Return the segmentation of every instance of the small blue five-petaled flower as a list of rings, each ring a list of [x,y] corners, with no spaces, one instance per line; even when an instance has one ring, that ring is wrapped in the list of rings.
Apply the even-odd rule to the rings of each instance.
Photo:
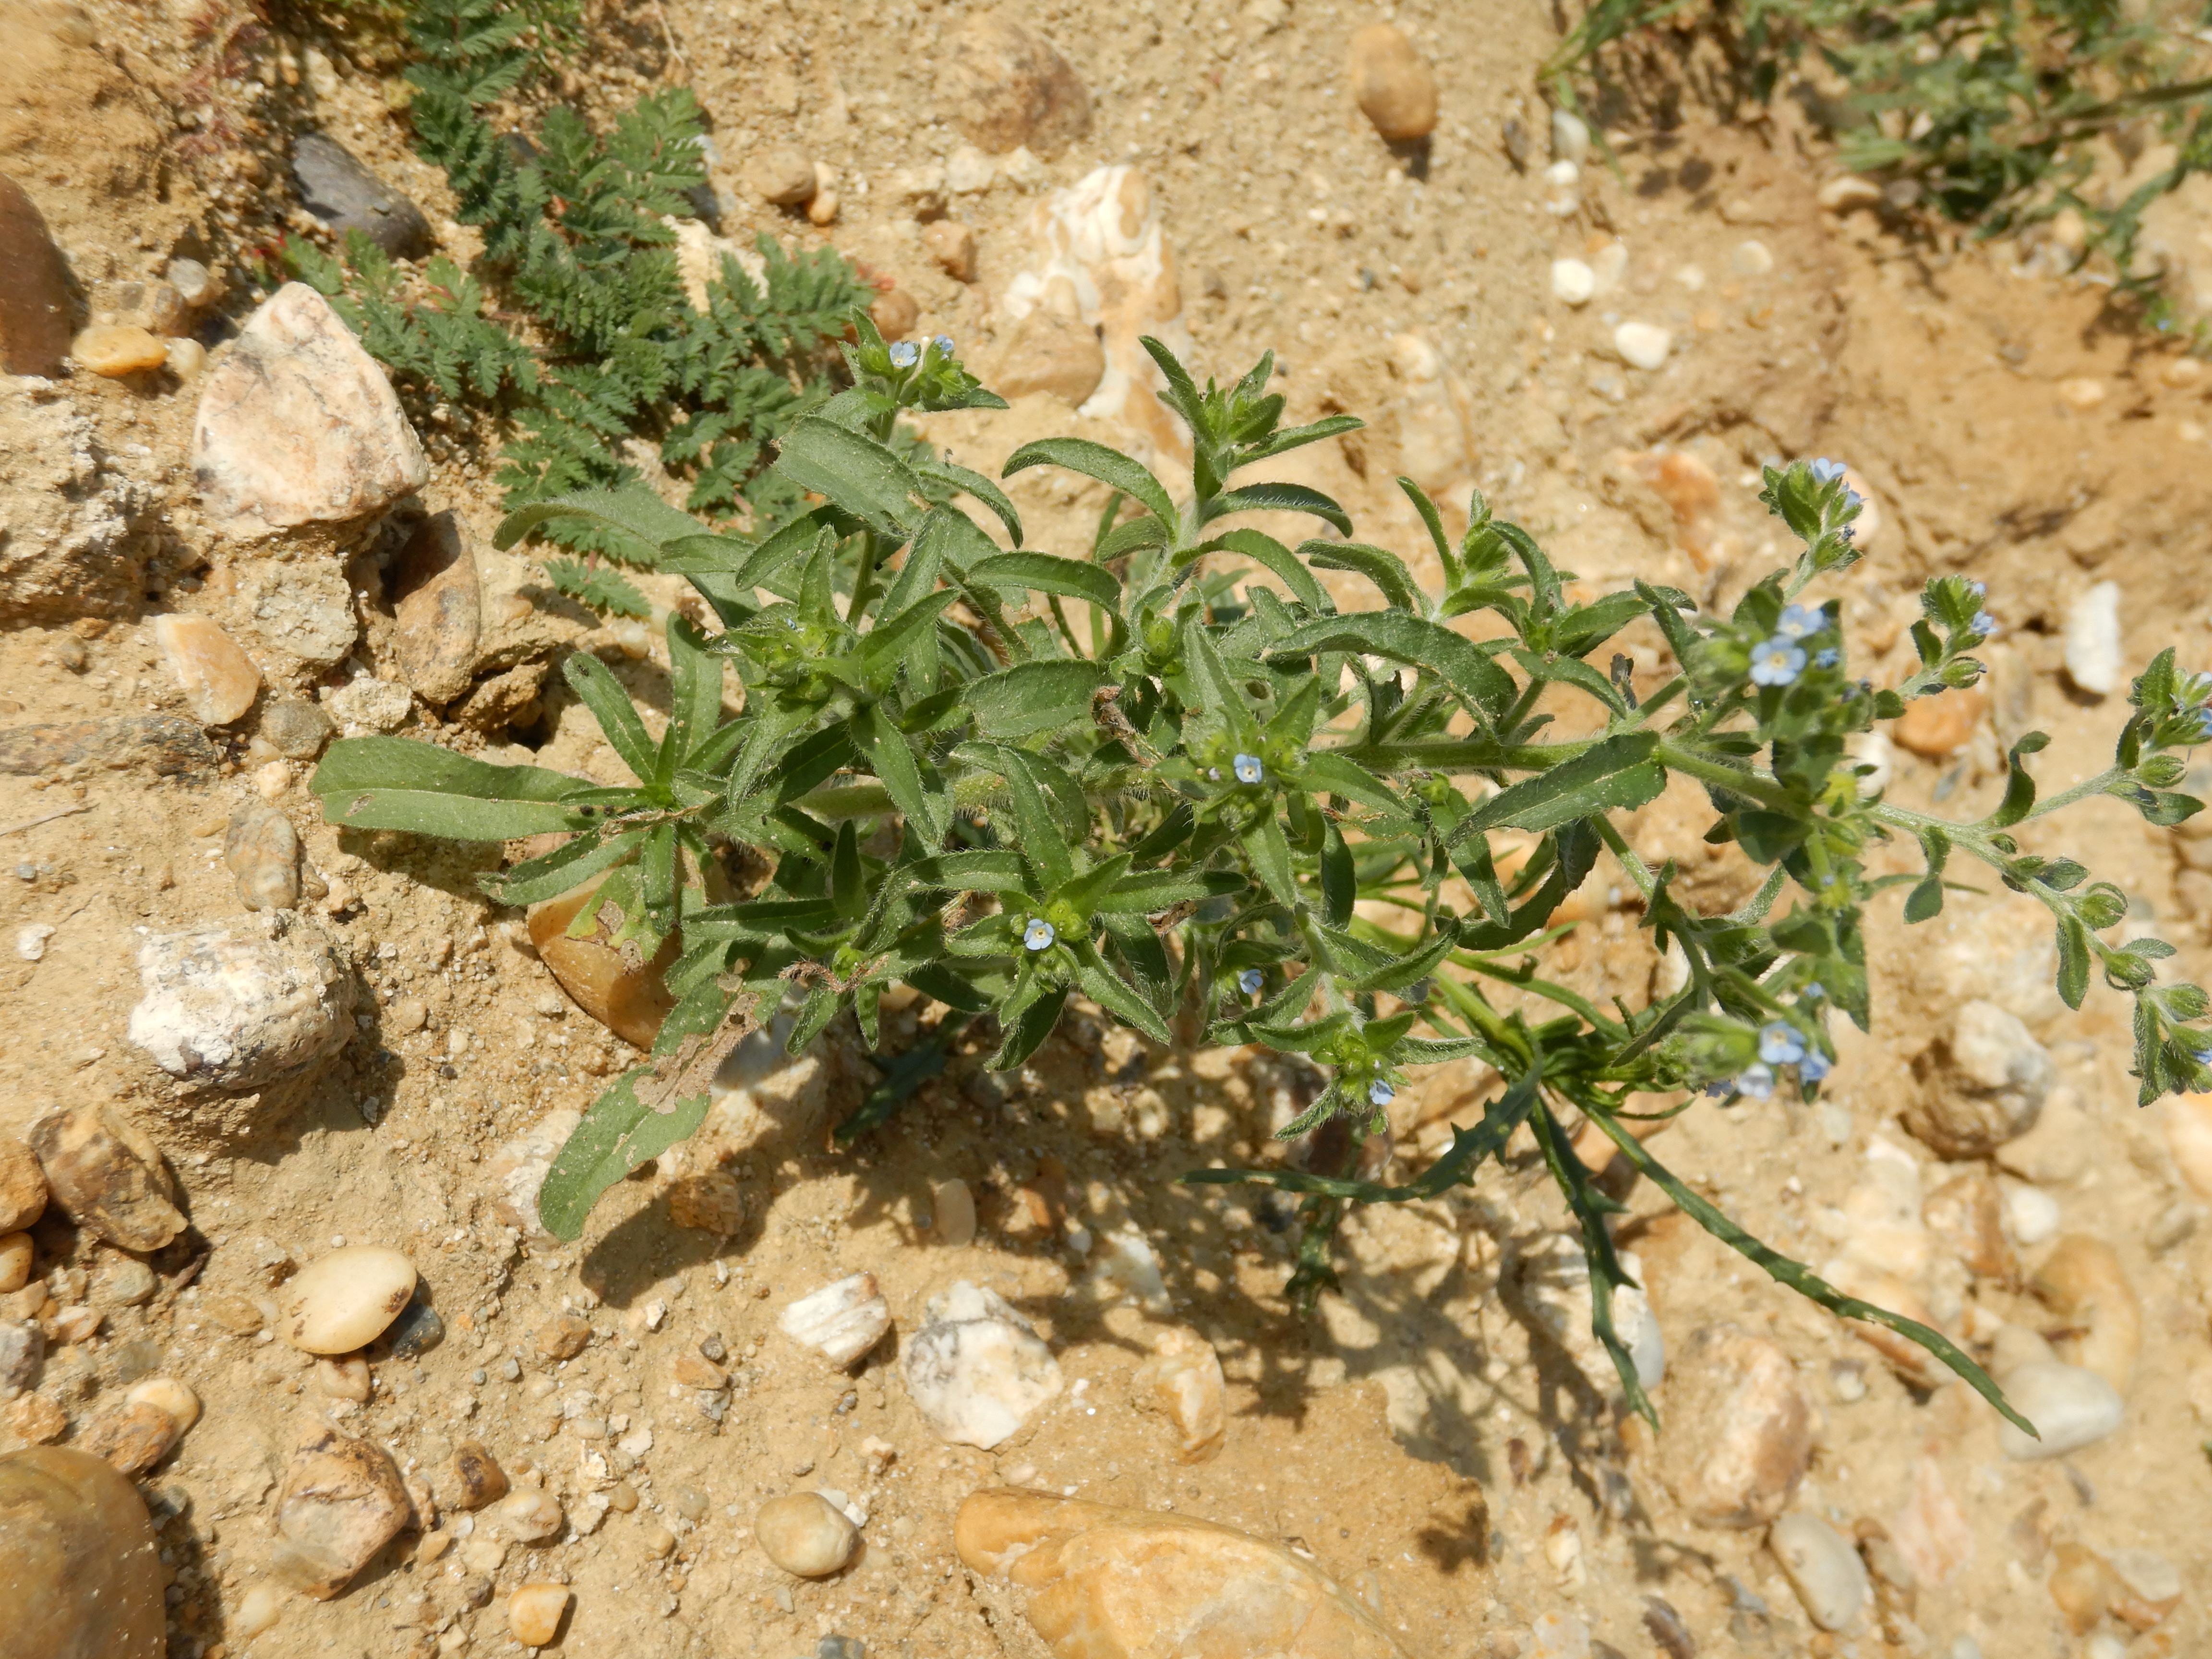
[[[1245,753],[1238,753],[1234,757],[1232,764],[1235,775],[1239,782],[1249,785],[1259,783],[1264,776],[1264,768],[1259,757]]]
[[[1759,1052],[1760,1060],[1770,1065],[1790,1064],[1802,1060],[1808,1051],[1802,1035],[1785,1021],[1771,1021],[1762,1026],[1759,1035]]]
[[[889,347],[889,358],[895,368],[903,369],[913,367],[919,360],[921,354],[920,348],[911,342],[901,341]]]
[[[1840,659],[1840,653],[1837,648],[1832,647],[1823,648],[1814,655],[1813,661],[1817,667],[1826,669],[1836,667]]]
[[[1032,918],[1028,921],[1024,932],[1024,945],[1030,951],[1041,951],[1048,948],[1056,940],[1056,930],[1051,922],[1042,918]]]
[[[941,334],[933,337],[933,343],[941,358],[950,360],[955,354],[955,343],[951,337]]]
[[[1808,1085],[1818,1085],[1832,1071],[1832,1064],[1824,1054],[1816,1050],[1808,1050],[1798,1063],[1798,1069],[1801,1084]]]
[[[1826,626],[1826,617],[1820,608],[1793,604],[1784,609],[1777,625],[1777,635],[1794,639],[1801,639],[1820,631]]]
[[[1264,975],[1260,969],[1249,968],[1240,972],[1237,981],[1241,991],[1248,996],[1258,994],[1263,988],[1265,981]]]
[[[1760,643],[1753,650],[1750,678],[1760,686],[1778,686],[1791,684],[1807,664],[1807,653],[1792,640],[1778,635]]]
[[[1367,1092],[1370,1103],[1378,1108],[1389,1106],[1395,1099],[1395,1085],[1386,1079],[1376,1079],[1370,1082]]]
[[[1802,994],[1805,1000],[1815,1001],[1823,1000],[1826,994],[1824,985],[1819,981],[1810,981],[1803,988]]]
[[[1984,610],[1977,613],[1969,624],[1972,631],[1985,639],[1994,636],[1998,631],[1999,625],[1992,615]]]
[[[1733,1080],[1735,1091],[1753,1099],[1764,1101],[1771,1097],[1774,1085],[1774,1074],[1765,1064],[1753,1064],[1747,1068]]]
[[[1844,477],[1846,470],[1844,464],[1832,459],[1822,458],[1814,459],[1810,464],[1810,470],[1815,480],[1823,484],[1830,483]]]

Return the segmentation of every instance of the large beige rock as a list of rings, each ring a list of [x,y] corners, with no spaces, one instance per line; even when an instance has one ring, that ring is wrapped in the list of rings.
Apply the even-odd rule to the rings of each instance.
[[[442,706],[465,692],[471,684],[482,628],[480,586],[474,554],[459,524],[451,513],[440,513],[424,522],[410,541],[395,570],[395,651],[401,671],[412,690],[428,703]]]
[[[88,615],[114,618],[133,617],[143,602],[143,566],[153,544],[144,527],[152,492],[122,471],[103,446],[91,419],[71,402],[63,383],[26,379],[0,388],[0,623],[64,623]],[[4,213],[0,211],[0,266],[8,259]]]
[[[213,527],[230,536],[252,538],[311,524],[349,522],[380,511],[428,480],[428,462],[386,375],[321,296],[309,287],[288,283],[253,313],[236,339],[205,376],[195,426],[193,459],[198,489]]]
[[[15,180],[0,174],[0,371],[9,374],[52,378],[60,374],[70,342],[73,306],[67,264],[34,202]]]
[[[1091,94],[1067,60],[1050,44],[1009,18],[992,15],[973,19],[959,31],[945,59],[945,90],[962,131],[984,151],[1002,155],[1021,146],[1046,155],[1088,132],[1091,120]]]
[[[262,685],[259,669],[216,621],[203,616],[178,613],[157,617],[153,624],[155,639],[195,719],[204,726],[227,725],[240,719],[252,708]]]
[[[1008,1489],[979,1492],[963,1503],[956,1519],[955,1546],[964,1565],[1031,1592],[1026,1608],[1030,1622],[1059,1659],[1406,1659],[1406,1653],[1360,1604],[1311,1565],[1278,1546],[1205,1521]]]
[[[413,1512],[402,1480],[390,1457],[374,1443],[325,1430],[301,1445],[292,1458],[277,1496],[277,1530],[282,1539],[278,1570],[306,1594],[324,1601],[337,1595],[408,1522]]]
[[[70,1448],[35,1447],[0,1456],[0,1649],[11,1659],[157,1659],[167,1651],[162,1593],[165,1574],[145,1504],[130,1480],[98,1457]]]
[[[1348,53],[1348,75],[1356,101],[1382,138],[1390,143],[1410,143],[1427,137],[1436,125],[1439,108],[1434,73],[1407,37],[1391,24],[1377,23],[1362,27],[1352,35]]]
[[[1661,1478],[1693,1520],[1710,1526],[1747,1530],[1771,1522],[1782,1512],[1808,1470],[1813,1443],[1814,1415],[1789,1356],[1777,1344],[1723,1324],[1693,1331],[1671,1370],[1662,1403],[1667,1428],[1658,1439]]]

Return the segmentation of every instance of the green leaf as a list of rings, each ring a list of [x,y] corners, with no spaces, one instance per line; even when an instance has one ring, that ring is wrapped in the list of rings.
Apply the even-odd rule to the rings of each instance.
[[[1121,607],[1121,586],[1109,570],[1085,562],[1043,553],[1011,552],[981,559],[968,568],[969,579],[1000,587],[1013,586],[1079,598],[1112,611]]]
[[[1240,873],[1226,871],[1163,871],[1140,872],[1121,878],[1097,901],[1094,915],[1154,915],[1179,904],[1201,902],[1210,897],[1231,896],[1247,890],[1248,883]]]
[[[917,886],[928,889],[988,891],[1014,895],[1027,893],[1030,883],[1028,870],[1021,854],[1010,848],[974,850],[939,854],[903,867]]]
[[[340,739],[331,745],[310,783],[331,822],[349,828],[402,830],[462,841],[497,842],[586,827],[588,821],[563,800],[594,790],[590,781],[533,767],[491,765],[418,740],[378,736]]]
[[[1322,617],[1307,623],[1269,650],[1268,661],[1279,664],[1324,651],[1344,651],[1379,657],[1428,670],[1457,695],[1474,714],[1490,721],[1501,718],[1513,702],[1517,690],[1512,678],[1474,643],[1449,628],[1409,614],[1378,611]]]
[[[2062,916],[2056,929],[2058,966],[2056,988],[2069,1008],[2078,1010],[2085,996],[2090,976],[2092,959],[2092,941],[2087,929],[2080,919],[2071,915]]]
[[[1105,669],[1086,659],[1024,663],[977,679],[969,685],[966,701],[981,732],[988,738],[1012,740],[1056,729],[1079,720],[1089,721],[1093,694],[1109,682]]]
[[[1282,543],[1249,527],[1231,530],[1178,557],[1178,563],[1195,560],[1200,555],[1218,550],[1235,553],[1255,562],[1283,580],[1293,598],[1316,614],[1331,613],[1336,609],[1306,564]]]
[[[1352,854],[1336,822],[1327,822],[1320,861],[1320,874],[1324,921],[1332,927],[1341,928],[1349,924],[1357,895],[1357,878]]]
[[[503,551],[549,522],[580,518],[636,547],[624,555],[634,562],[653,564],[659,547],[667,540],[700,535],[704,528],[696,519],[670,506],[641,483],[617,489],[580,491],[530,503],[507,515],[492,538],[495,548]]]
[[[1033,982],[1025,993],[1018,991],[998,1013],[1004,1034],[1000,1048],[988,1064],[989,1070],[1004,1072],[1020,1066],[1049,1037],[1058,1021],[1070,992],[1065,986],[1047,987]]]
[[[1177,523],[1177,515],[1166,489],[1150,471],[1136,461],[1103,445],[1078,438],[1046,438],[1024,445],[1011,456],[1002,468],[1002,478],[1036,465],[1054,465],[1092,477],[1133,498],[1166,526]]]
[[[1085,943],[1075,951],[1078,981],[1082,989],[1101,1007],[1162,1046],[1170,1046],[1173,1037],[1162,1017],[1144,999],[1115,975]]]
[[[910,464],[921,477],[936,481],[969,495],[981,501],[1000,519],[1018,549],[1024,541],[1024,529],[1018,511],[1008,496],[989,479],[970,469],[939,459],[915,458]]]
[[[1031,769],[1028,757],[1019,751],[1001,749],[1000,761],[1009,792],[1018,845],[1048,890],[1060,887],[1073,878],[1074,868],[1071,849],[1047,798],[1042,779]]]
[[[556,591],[601,613],[641,618],[650,616],[650,603],[641,591],[617,570],[610,566],[586,567],[581,561],[563,557],[548,558],[544,568]]]
[[[1346,537],[1353,526],[1348,514],[1333,498],[1305,486],[1285,482],[1259,482],[1224,492],[1206,501],[1204,517],[1206,523],[1236,513],[1252,511],[1285,511],[1305,513],[1321,518]]]
[[[1279,818],[1270,809],[1242,835],[1242,844],[1255,869],[1273,897],[1296,911],[1299,898],[1287,840]]]
[[[1307,789],[1338,795],[1379,811],[1402,817],[1408,808],[1381,780],[1343,755],[1328,750],[1308,753],[1299,768],[1298,779]]]
[[[1637,732],[1604,739],[1574,758],[1505,789],[1468,812],[1452,834],[1455,843],[1474,832],[1504,826],[1539,832],[1611,810],[1632,810],[1657,798],[1666,786],[1665,769],[1650,758],[1659,742],[1656,734]]]
[[[588,653],[575,652],[563,664],[563,678],[589,708],[609,744],[641,783],[658,782],[656,763],[659,754],[629,695],[605,663]]]
[[[1416,616],[1425,616],[1430,606],[1404,562],[1387,550],[1359,543],[1308,540],[1296,550],[1298,556],[1317,568],[1349,570],[1363,575],[1379,591],[1390,606]]]
[[[875,441],[817,416],[799,420],[781,439],[775,471],[798,488],[825,496],[835,505],[895,541],[902,541],[924,514],[917,501],[922,488],[915,474],[887,447]]]
[[[591,832],[577,836],[551,851],[501,872],[489,872],[478,878],[478,887],[501,903],[520,907],[540,902],[573,890],[593,876],[634,854],[643,842],[645,831],[634,830],[603,838]]]
[[[1909,924],[1917,924],[1931,919],[1941,913],[1943,904],[1943,883],[1939,876],[1929,875],[1917,883],[1907,896],[1904,908],[1904,920]]]
[[[571,1243],[580,1238],[590,1211],[603,1192],[696,1131],[703,1121],[711,1099],[706,1092],[678,1103],[672,1111],[656,1111],[637,1100],[636,1084],[653,1070],[649,1065],[632,1069],[597,1099],[556,1156],[541,1185],[538,1199],[539,1221],[556,1237]]]
[[[669,721],[663,738],[663,750],[672,763],[664,769],[672,778],[675,763],[700,764],[696,758],[722,727],[724,659],[708,653],[704,635],[695,623],[679,612],[671,612],[665,628],[672,668]]]
[[[927,845],[935,846],[943,840],[945,830],[942,799],[928,792],[908,738],[890,720],[880,704],[855,711],[850,720],[853,741],[918,837]]]

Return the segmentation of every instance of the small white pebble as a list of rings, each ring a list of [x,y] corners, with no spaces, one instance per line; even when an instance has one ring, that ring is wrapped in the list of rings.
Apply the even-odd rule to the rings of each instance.
[[[1633,368],[1654,372],[1665,365],[1671,350],[1672,337],[1668,330],[1656,325],[1634,321],[1622,322],[1614,331],[1613,343],[1620,357]]]
[[[46,943],[57,931],[53,925],[43,923],[25,924],[18,929],[15,939],[16,954],[23,960],[34,963],[41,960],[46,951]]]
[[[2064,665],[2069,678],[2081,690],[2100,696],[2118,690],[2124,678],[2119,611],[2120,590],[2117,582],[2107,580],[2093,585],[2069,610],[2064,626]]]
[[[2016,1244],[2031,1248],[2056,1236],[2062,1224],[2061,1208],[2056,1200],[2039,1188],[2024,1185],[2013,1188],[2005,1194],[2005,1222]]]
[[[1772,254],[1764,243],[1755,239],[1748,239],[1738,245],[1731,253],[1731,269],[1739,276],[1751,277],[1765,276],[1772,270],[1775,264]]]
[[[1578,166],[1573,161],[1564,159],[1554,162],[1547,168],[1544,175],[1547,183],[1559,189],[1571,188],[1578,181],[1580,172]]]
[[[1596,279],[1592,268],[1583,260],[1568,258],[1553,260],[1551,268],[1551,290],[1555,298],[1570,306],[1579,307],[1588,302],[1595,293]]]

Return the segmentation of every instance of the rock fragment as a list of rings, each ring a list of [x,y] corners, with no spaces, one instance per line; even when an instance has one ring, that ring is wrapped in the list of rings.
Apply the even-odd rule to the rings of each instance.
[[[489,1451],[480,1442],[465,1441],[456,1447],[451,1462],[449,1488],[445,1501],[453,1508],[471,1511],[483,1508],[506,1496],[510,1486],[507,1476]]]
[[[337,1596],[407,1523],[413,1512],[404,1486],[389,1456],[375,1444],[326,1430],[304,1443],[293,1455],[277,1494],[276,1528],[284,1547],[277,1568],[306,1594],[321,1601]]]
[[[203,616],[172,613],[154,619],[155,639],[195,719],[204,726],[225,726],[242,717],[252,707],[262,684],[258,668],[216,623]]]
[[[934,1184],[932,1192],[931,1229],[938,1243],[949,1248],[959,1248],[973,1243],[976,1231],[976,1218],[974,1197],[966,1182],[956,1177]]]
[[[2011,1368],[1998,1377],[2011,1406],[2037,1428],[2041,1438],[2032,1438],[2008,1420],[1997,1425],[1998,1440],[2007,1456],[2019,1462],[2042,1461],[2062,1456],[2106,1438],[2117,1431],[2124,1420],[2124,1403],[2111,1384],[2094,1372],[2054,1359],[2036,1359]]]
[[[596,878],[571,892],[530,907],[526,916],[531,939],[550,972],[580,1009],[635,1047],[649,1049],[673,1002],[662,975],[677,958],[677,942],[673,935],[652,961],[638,966],[627,960],[622,950],[596,936],[573,938],[568,930],[577,915],[591,904],[603,878]]]
[[[158,1250],[183,1230],[185,1219],[177,1206],[178,1189],[158,1148],[145,1133],[112,1107],[100,1104],[49,1113],[32,1126],[29,1140],[44,1171],[53,1200],[78,1224],[120,1249],[143,1253]]]
[[[136,1486],[100,1458],[74,1449],[38,1447],[0,1455],[0,1607],[6,1607],[8,1651],[24,1659],[157,1659],[168,1651],[158,1539]]]
[[[45,1352],[44,1335],[39,1325],[27,1319],[22,1321],[0,1321],[0,1399],[10,1399],[37,1384]]]
[[[2058,1239],[2033,1276],[2032,1289],[2075,1332],[2069,1350],[2074,1361],[2104,1379],[2116,1392],[2124,1395],[2130,1385],[2142,1344],[2142,1304],[2117,1253],[2106,1241],[2085,1233],[2071,1233]]]
[[[1620,323],[1613,331],[1613,347],[1622,360],[1633,368],[1650,372],[1663,368],[1672,350],[1672,332],[1660,325],[1634,320]]]
[[[516,1641],[532,1649],[545,1647],[555,1640],[572,1599],[570,1591],[565,1584],[539,1582],[522,1585],[509,1599],[507,1610],[509,1632]]]
[[[2200,1199],[2212,1199],[2212,1093],[2171,1097],[2160,1103],[2166,1144],[2184,1184]]]
[[[198,1420],[203,1407],[196,1393],[179,1379],[165,1376],[155,1376],[142,1379],[129,1389],[125,1396],[126,1406],[147,1405],[161,1411],[175,1423],[179,1436],[189,1431]]]
[[[1352,94],[1360,109],[1386,143],[1406,143],[1428,137],[1437,124],[1438,105],[1435,75],[1404,33],[1388,24],[1376,22],[1356,30],[1350,41],[1348,70]]]
[[[973,283],[978,276],[977,240],[973,227],[946,218],[924,226],[921,237],[924,250],[945,274],[963,283]]]
[[[794,1340],[821,1352],[835,1364],[849,1367],[871,1351],[890,1329],[890,1310],[872,1273],[860,1273],[842,1279],[790,1304],[780,1316],[780,1328]]]
[[[117,769],[133,766],[159,777],[191,777],[206,775],[219,757],[197,725],[173,716],[155,715],[0,728],[0,775],[33,776],[49,775],[68,767],[93,763]]]
[[[975,1493],[962,1504],[955,1522],[955,1548],[966,1566],[1029,1591],[1028,1620],[1058,1659],[1093,1659],[1093,1656],[1197,1654],[1261,1655],[1273,1659],[1405,1659],[1405,1652],[1364,1607],[1304,1559],[1279,1546],[1206,1521],[997,1488]]]
[[[297,906],[301,891],[300,842],[289,818],[273,805],[249,799],[234,811],[226,836],[225,859],[235,881],[240,900],[249,909],[262,911],[290,910]]]
[[[315,926],[296,920],[266,934],[245,927],[221,927],[152,937],[140,946],[138,963],[143,994],[129,1018],[129,1038],[170,1076],[200,1087],[235,1091],[258,1089],[320,1064],[343,1047],[350,1035],[357,985],[330,941]]]
[[[24,1231],[0,1234],[0,1296],[7,1295],[23,1288],[28,1282],[34,1262],[35,1249],[32,1236]]]
[[[1781,1517],[1769,1531],[1767,1543],[1813,1622],[1822,1631],[1838,1631],[1848,1626],[1868,1601],[1870,1590],[1867,1571],[1856,1550],[1834,1528],[1817,1516],[1801,1512]]]
[[[89,616],[121,619],[137,615],[144,604],[144,564],[153,548],[145,524],[153,491],[125,471],[110,454],[89,415],[55,382],[24,380],[0,404],[0,452],[8,460],[0,470],[0,521],[8,526],[0,542],[0,620],[65,624]],[[0,262],[9,252],[4,232],[0,232]]]
[[[106,1461],[125,1475],[137,1475],[152,1468],[172,1449],[179,1435],[179,1426],[169,1414],[149,1402],[126,1403],[100,1413],[86,1425],[79,1443],[84,1450]]]
[[[1007,17],[984,15],[972,19],[956,35],[945,66],[945,93],[963,132],[982,150],[999,155],[1022,147],[1046,156],[1088,132],[1091,121],[1091,94],[1067,60],[1047,41]]]
[[[310,1263],[288,1283],[283,1302],[282,1336],[294,1347],[312,1354],[340,1355],[361,1350],[381,1334],[408,1304],[417,1285],[416,1269],[404,1254],[383,1247],[355,1245],[334,1249]]]
[[[1178,1459],[1185,1464],[1204,1463],[1219,1454],[1226,1437],[1225,1382],[1216,1351],[1196,1333],[1175,1329],[1163,1337],[1152,1356],[1139,1366],[1131,1382],[1137,1404],[1165,1415],[1176,1431]]]
[[[2122,635],[2118,611],[2121,592],[2118,582],[2107,580],[2094,584],[2075,602],[2067,613],[2063,631],[2063,661],[2068,678],[2079,690],[2094,696],[2107,696],[2119,690],[2124,681]]]
[[[1724,1324],[1693,1331],[1672,1368],[1663,1402],[1669,1430],[1659,1441],[1661,1477],[1692,1518],[1705,1525],[1746,1530],[1771,1522],[1781,1513],[1809,1467],[1814,1415],[1788,1354],[1774,1343]]]
[[[428,463],[384,373],[315,290],[295,282],[286,284],[254,312],[222,359],[204,378],[195,427],[193,459],[197,482],[214,530],[247,539],[309,524],[348,522],[381,510],[428,480]]]
[[[1106,356],[1094,330],[1078,320],[1043,307],[1027,314],[1016,327],[993,382],[1009,398],[1036,392],[1048,392],[1073,407],[1081,405],[1097,389],[1107,370]]]
[[[902,1363],[906,1386],[917,1407],[945,1440],[989,1450],[1015,1433],[1035,1411],[1060,1393],[1062,1384],[1059,1364],[1029,1322],[996,1292],[961,1279],[925,1304],[925,1323],[908,1342]]]
[[[0,1135],[0,1234],[11,1234],[30,1227],[44,1212],[49,1197],[46,1179],[30,1147],[15,1137]]]
[[[1891,728],[1895,741],[1904,747],[1927,758],[1942,760],[1966,746],[1988,711],[1988,699],[1983,692],[1972,688],[1954,688],[1930,696],[1918,698],[1909,703],[1903,716]]]
[[[1569,306],[1578,307],[1587,303],[1595,294],[1597,283],[1595,273],[1589,264],[1580,258],[1564,258],[1553,260],[1550,269],[1550,288],[1554,298]]]
[[[492,1513],[501,1530],[520,1543],[537,1543],[556,1536],[567,1522],[561,1504],[554,1495],[540,1487],[527,1486],[516,1490],[493,1507]]]
[[[9,374],[54,379],[61,371],[70,349],[73,307],[67,264],[35,204],[17,182],[0,173],[0,370]]]
[[[118,325],[94,325],[81,331],[71,343],[70,359],[80,368],[102,377],[117,379],[167,366],[168,349],[164,339],[142,326]]]
[[[572,1358],[581,1353],[591,1340],[592,1331],[588,1322],[574,1314],[562,1313],[540,1329],[537,1335],[537,1345],[542,1355],[556,1362]]]
[[[811,1578],[826,1577],[844,1568],[858,1547],[859,1530],[845,1513],[818,1492],[803,1492],[773,1499],[763,1504],[754,1517],[754,1535],[772,1563],[795,1576]]]
[[[1948,1159],[1985,1158],[2033,1127],[2057,1074],[2049,1054],[2017,1017],[1993,1003],[1976,998],[1960,1006],[1946,1041],[1916,1064],[1920,1085],[1901,1115],[1905,1128],[1932,1150]]]
[[[814,198],[817,188],[817,174],[813,161],[802,152],[788,146],[763,151],[749,169],[750,180],[762,198],[774,204],[788,207],[803,207]]]
[[[481,636],[480,583],[474,555],[453,514],[441,512],[419,527],[399,557],[396,572],[395,653],[409,685],[427,703],[442,707],[471,689]]]
[[[428,255],[434,246],[428,224],[420,208],[409,198],[379,178],[342,145],[321,132],[306,132],[296,137],[291,165],[302,205],[341,240],[356,230],[394,259],[417,259]]]

